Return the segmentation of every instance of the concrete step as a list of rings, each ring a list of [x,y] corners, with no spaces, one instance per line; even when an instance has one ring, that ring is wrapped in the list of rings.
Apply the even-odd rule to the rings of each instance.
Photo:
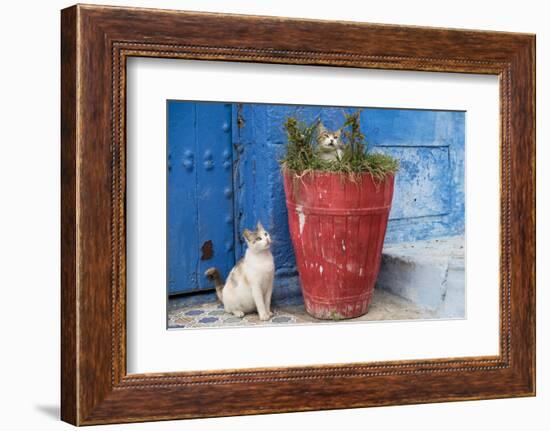
[[[395,294],[431,311],[439,318],[465,318],[465,288],[464,237],[460,236],[398,244],[386,245],[383,250],[381,266],[377,282],[377,287]]]

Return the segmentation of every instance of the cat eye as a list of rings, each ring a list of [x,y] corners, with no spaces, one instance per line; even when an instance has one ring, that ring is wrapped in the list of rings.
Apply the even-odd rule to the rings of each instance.
[[[260,241],[261,239],[261,237],[257,237],[256,240],[256,241]]]

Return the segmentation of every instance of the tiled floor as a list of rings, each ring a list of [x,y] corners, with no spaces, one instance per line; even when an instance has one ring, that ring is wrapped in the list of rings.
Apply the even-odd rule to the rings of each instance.
[[[222,305],[217,300],[214,293],[204,293],[200,294],[176,297],[169,300],[168,313],[168,328],[172,329],[181,328],[202,328],[256,326],[321,323],[331,323],[331,321],[315,319],[306,313],[301,297],[297,297],[273,305],[272,310],[275,315],[268,321],[260,321],[256,313],[239,318],[225,312]],[[436,317],[433,313],[410,302],[386,291],[376,289],[367,314],[358,318],[345,320],[345,322],[370,321],[432,319]]]

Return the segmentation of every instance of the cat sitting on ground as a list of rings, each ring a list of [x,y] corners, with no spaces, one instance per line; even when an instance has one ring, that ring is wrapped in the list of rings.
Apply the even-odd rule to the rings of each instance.
[[[317,128],[317,149],[320,159],[327,161],[333,161],[340,160],[343,154],[345,144],[344,143],[341,138],[342,130],[331,131],[327,130],[323,124],[319,121]]]
[[[255,231],[244,229],[244,238],[247,244],[247,248],[244,258],[238,261],[229,274],[225,283],[223,281],[218,270],[213,267],[206,270],[205,275],[214,281],[218,298],[223,303],[225,311],[241,318],[246,314],[257,311],[261,321],[268,320],[273,314],[270,309],[274,274],[274,260],[270,250],[271,238],[269,234],[263,227],[259,221]]]

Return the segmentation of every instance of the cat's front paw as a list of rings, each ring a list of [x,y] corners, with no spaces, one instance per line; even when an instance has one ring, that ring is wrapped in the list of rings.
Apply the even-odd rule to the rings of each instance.
[[[273,313],[270,312],[266,313],[260,313],[259,316],[260,320],[265,321],[269,320],[272,314]]]
[[[241,318],[244,317],[245,313],[243,311],[237,310],[232,312],[234,316]]]

